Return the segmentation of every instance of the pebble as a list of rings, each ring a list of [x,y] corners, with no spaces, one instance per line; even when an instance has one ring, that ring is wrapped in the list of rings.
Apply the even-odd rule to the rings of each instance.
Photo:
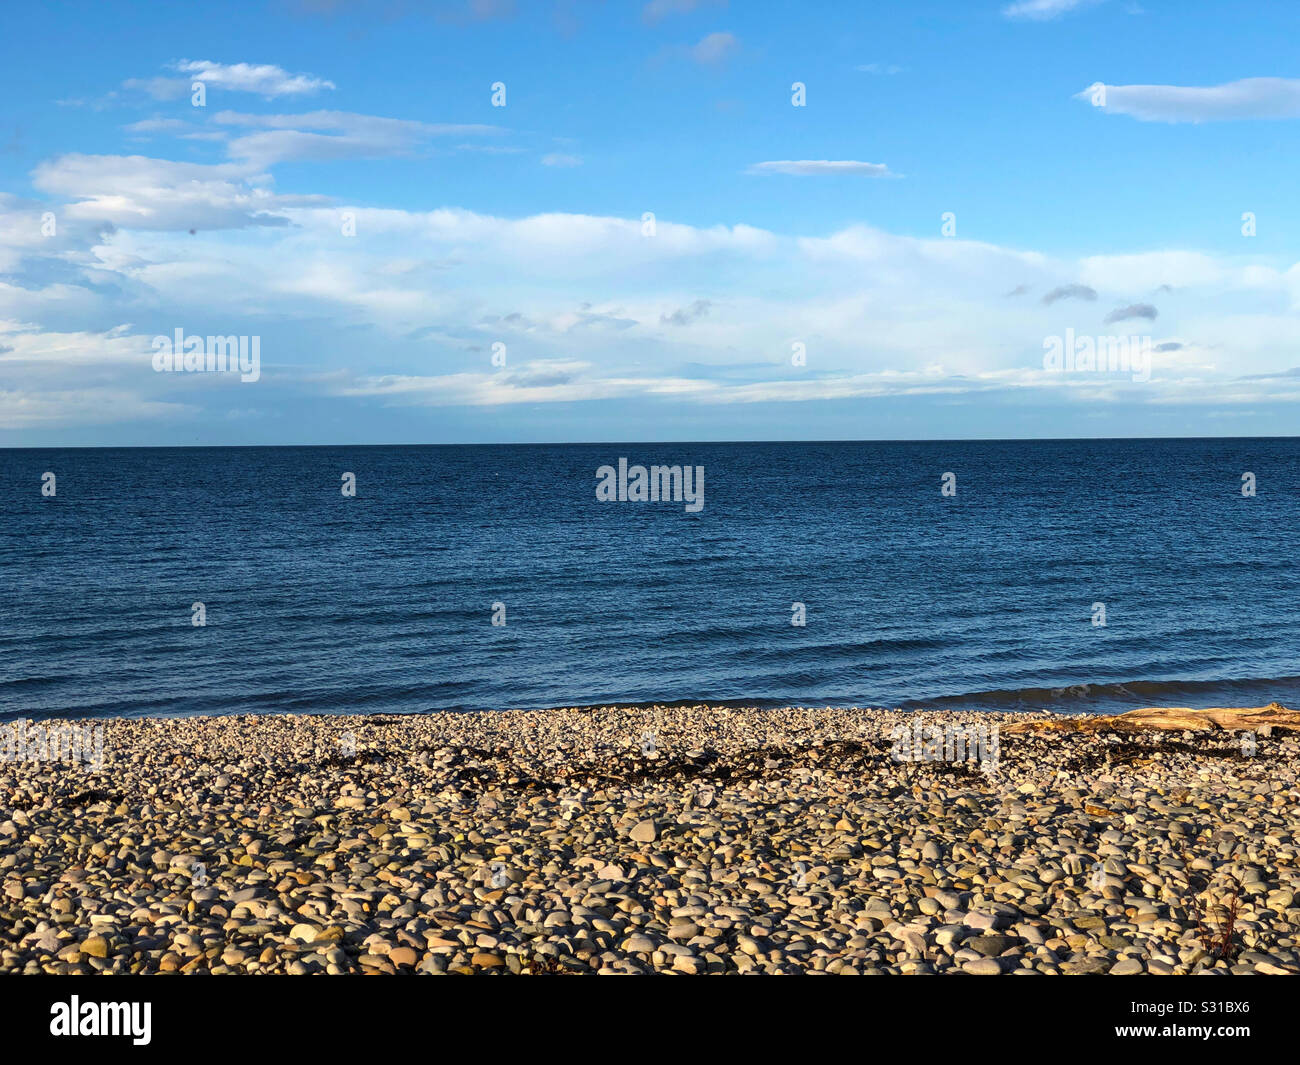
[[[968,939],[963,943],[963,947],[974,951],[982,956],[992,958],[1000,955],[1017,944],[1018,940],[1012,937],[997,935],[982,935]]]
[[[631,839],[638,842],[652,842],[657,838],[658,830],[655,822],[651,819],[647,819],[636,824],[631,830],[629,834]]]
[[[0,761],[1,972],[522,973],[1087,973],[1300,972],[1295,899],[1300,887],[1300,744],[1290,727],[1259,735],[1259,758],[1244,760],[1232,731],[1167,734],[1010,731],[1033,715],[965,711],[923,712],[927,723],[1002,726],[998,773],[890,759],[890,733],[914,715],[893,710],[802,708],[773,710],[699,705],[415,715],[406,718],[249,716],[107,721],[102,771]],[[1215,926],[1235,878],[1243,906],[1227,958],[1198,932],[1197,912]],[[656,736],[653,759],[642,750],[645,734]]]

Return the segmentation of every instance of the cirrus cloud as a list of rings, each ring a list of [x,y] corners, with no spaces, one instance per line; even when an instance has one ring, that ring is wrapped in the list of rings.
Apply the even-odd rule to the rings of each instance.
[[[1002,12],[1003,16],[1010,19],[1024,19],[1036,21],[1049,21],[1100,2],[1100,0],[1019,0],[1003,7]]]
[[[891,172],[886,164],[874,163],[852,160],[775,160],[756,163],[749,167],[748,172],[755,174],[769,174],[774,173],[798,176],[846,175],[873,177],[894,177],[901,176]]]
[[[1073,97],[1091,103],[1103,112],[1127,115],[1142,121],[1177,123],[1261,119],[1283,119],[1300,117],[1300,79],[1257,77],[1206,87],[1151,84],[1107,85],[1095,83]]]
[[[168,64],[168,68],[176,72],[177,76],[146,79],[130,79],[124,83],[124,88],[141,90],[158,100],[176,99],[190,92],[192,83],[198,81],[210,88],[261,95],[266,98],[305,95],[336,88],[333,82],[306,74],[292,74],[276,65],[243,63],[225,64],[204,60],[189,60],[181,59]]]
[[[726,32],[714,32],[706,36],[690,49],[690,56],[698,63],[705,65],[719,65],[726,62],[739,48],[739,42],[733,34]]]

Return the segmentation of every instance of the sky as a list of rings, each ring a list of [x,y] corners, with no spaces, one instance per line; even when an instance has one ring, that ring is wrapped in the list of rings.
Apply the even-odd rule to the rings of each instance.
[[[81,3],[6,6],[0,52],[0,446],[334,444],[796,439],[922,439],[1294,435],[1299,411],[1300,72],[1295,56],[1300,4],[1146,0],[921,0],[884,4],[723,0],[237,0],[219,4]],[[218,337],[242,337],[256,372],[197,370]],[[190,368],[165,365],[177,329],[200,349]]]

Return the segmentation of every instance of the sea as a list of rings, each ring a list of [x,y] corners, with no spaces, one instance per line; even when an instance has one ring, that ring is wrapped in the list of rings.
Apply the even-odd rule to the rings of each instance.
[[[375,714],[654,703],[1120,711],[1148,705],[1252,705],[1300,700],[1300,439],[1220,439],[41,449],[0,449],[0,718],[275,713]]]

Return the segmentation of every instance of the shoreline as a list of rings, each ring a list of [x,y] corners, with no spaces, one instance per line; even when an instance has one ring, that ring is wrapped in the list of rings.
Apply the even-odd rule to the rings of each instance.
[[[11,716],[0,716],[0,727],[18,720],[103,722],[130,720],[284,716],[295,717],[394,719],[433,714],[542,713],[711,708],[757,712],[772,710],[818,710],[852,712],[944,713],[1039,714],[1070,716],[1117,716],[1137,706],[1172,706],[1175,699],[1199,709],[1214,705],[1239,706],[1252,699],[1273,698],[1281,691],[1285,699],[1300,704],[1300,676],[1186,680],[1143,679],[1126,681],[1082,682],[1060,686],[1032,685],[1024,688],[979,690],[894,701],[806,699],[800,703],[776,697],[687,698],[673,699],[656,698],[506,705],[488,702],[462,705],[423,706],[419,708],[357,711],[342,709],[208,709],[178,712],[173,709],[144,711],[91,708],[80,716],[62,716],[69,711],[13,712]]]
[[[1250,711],[1164,711],[1122,719],[1025,711],[916,711],[712,706],[708,704],[397,715],[293,715],[86,719],[75,725],[104,727],[102,768],[45,760],[0,760],[0,972],[620,972],[1151,973],[1300,971],[1300,813],[1300,715],[1276,706]],[[895,760],[904,739],[915,761]]]

